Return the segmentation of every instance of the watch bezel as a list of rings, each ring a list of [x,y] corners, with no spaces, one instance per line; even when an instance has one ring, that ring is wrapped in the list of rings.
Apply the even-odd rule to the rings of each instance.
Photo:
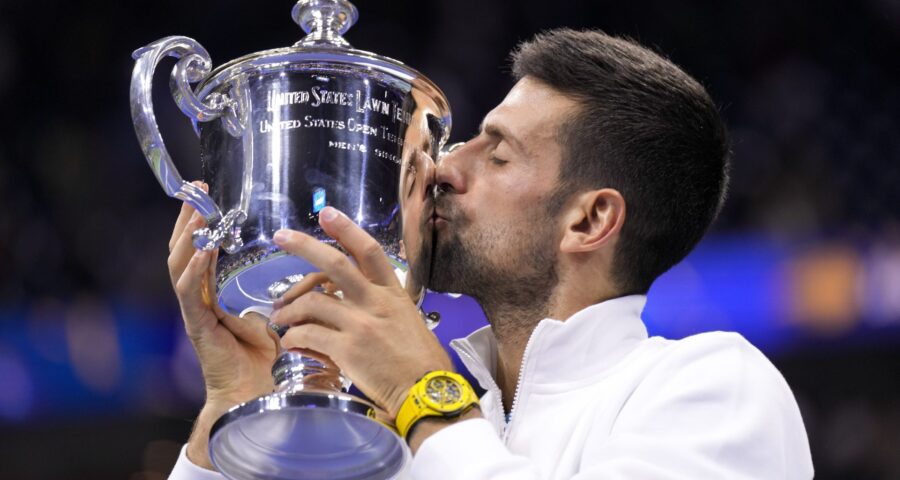
[[[451,415],[463,409],[467,402],[467,393],[461,382],[451,376],[445,374],[441,374],[430,378],[422,384],[419,398],[426,407],[447,415]],[[453,384],[459,392],[457,400],[446,403],[442,403],[436,402],[428,392],[428,388],[436,381],[442,381],[446,384]],[[446,390],[446,385],[443,390]]]

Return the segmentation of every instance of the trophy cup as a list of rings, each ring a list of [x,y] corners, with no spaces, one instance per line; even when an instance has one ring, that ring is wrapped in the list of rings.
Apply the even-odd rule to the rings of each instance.
[[[210,55],[194,39],[176,36],[166,37],[136,51],[131,87],[131,111],[138,140],[155,176],[168,195],[191,204],[206,220],[208,226],[193,233],[194,246],[203,249],[223,248],[216,267],[216,299],[225,310],[237,316],[249,310],[268,312],[278,298],[315,268],[303,259],[286,254],[275,246],[271,237],[282,227],[303,231],[325,242],[335,244],[318,226],[318,213],[328,204],[344,212],[381,244],[399,273],[405,273],[405,287],[415,301],[421,302],[430,265],[432,197],[428,193],[435,160],[449,135],[451,119],[446,97],[428,78],[395,60],[352,48],[342,36],[359,17],[356,8],[346,0],[300,0],[293,8],[292,17],[308,34],[293,46],[254,53],[231,61],[212,71]],[[230,409],[212,428],[209,453],[216,468],[233,479],[378,479],[394,477],[410,459],[406,444],[391,428],[376,421],[371,403],[346,393],[350,383],[326,357],[310,352],[285,351],[272,366],[277,391]],[[168,55],[178,59],[171,74],[170,87],[177,105],[191,119],[200,140],[202,179],[209,184],[209,193],[183,180],[166,150],[153,113],[151,86],[156,65]],[[436,323],[436,314],[423,315],[425,321]],[[409,262],[421,268],[406,273]]]

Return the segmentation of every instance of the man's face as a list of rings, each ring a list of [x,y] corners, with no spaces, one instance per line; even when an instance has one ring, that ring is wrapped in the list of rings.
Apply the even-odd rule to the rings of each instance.
[[[561,152],[557,137],[559,125],[575,112],[576,102],[527,76],[517,83],[502,102],[485,117],[480,134],[438,162],[436,180],[439,190],[436,198],[434,228],[435,233],[434,262],[429,287],[435,290],[464,293],[473,296],[484,304],[496,301],[532,305],[547,301],[556,283],[556,259],[561,232],[557,215],[561,200],[557,191]]]

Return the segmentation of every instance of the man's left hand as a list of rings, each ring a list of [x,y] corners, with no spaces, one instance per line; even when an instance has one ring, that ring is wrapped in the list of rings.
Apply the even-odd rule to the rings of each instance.
[[[319,291],[308,291],[277,309],[270,319],[273,323],[291,327],[282,339],[282,347],[311,349],[328,355],[358,387],[364,393],[394,420],[410,389],[420,377],[433,370],[453,370],[453,364],[435,336],[428,329],[418,309],[400,283],[381,245],[351,220],[332,207],[327,207],[320,212],[320,224],[325,232],[339,243],[355,259],[356,264],[337,249],[301,232],[281,229],[274,237],[276,244],[287,252],[305,259],[315,266],[342,294],[342,299]]]

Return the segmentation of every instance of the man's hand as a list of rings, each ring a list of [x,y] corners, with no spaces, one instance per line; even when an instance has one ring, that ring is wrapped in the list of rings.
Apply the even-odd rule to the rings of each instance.
[[[374,239],[348,218],[333,208],[328,207],[320,213],[320,223],[325,232],[343,246],[356,261],[356,266],[344,253],[301,232],[286,230],[278,231],[274,238],[279,247],[312,263],[342,292],[342,300],[320,291],[308,291],[275,311],[271,320],[278,325],[292,326],[282,339],[283,348],[307,348],[321,352],[332,358],[363,393],[385,411],[392,423],[409,390],[420,377],[431,370],[453,370],[453,364],[435,336],[428,330],[417,308],[399,282],[382,248]]]
[[[169,245],[168,266],[171,280],[179,301],[186,331],[199,359],[206,387],[206,402],[198,418],[188,444],[188,456],[195,464],[212,469],[208,454],[209,431],[215,421],[232,406],[272,391],[274,387],[270,371],[278,350],[277,336],[266,326],[266,319],[259,315],[249,314],[242,319],[228,314],[217,303],[214,289],[217,252],[196,251],[192,243],[192,233],[205,225],[205,220],[185,202],[177,220]]]

